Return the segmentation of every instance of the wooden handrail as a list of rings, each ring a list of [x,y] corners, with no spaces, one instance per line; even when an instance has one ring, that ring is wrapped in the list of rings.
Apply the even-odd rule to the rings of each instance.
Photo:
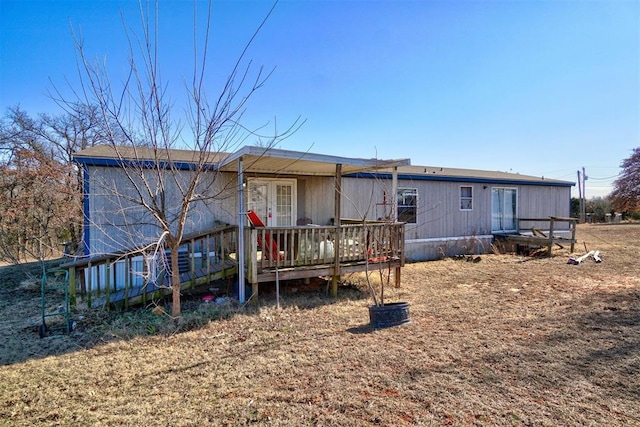
[[[258,257],[257,266],[258,270],[334,264],[336,255],[339,262],[355,262],[384,257],[398,259],[404,259],[404,223],[390,223],[376,222],[364,224],[344,224],[339,227],[335,226],[258,227],[252,229],[250,245],[256,246],[256,242],[275,241],[278,254],[273,254],[270,246]]]
[[[143,250],[137,248],[126,251],[79,259],[65,263],[60,267],[69,270],[69,284],[72,305],[75,305],[78,296],[85,298],[89,307],[98,298],[103,298],[106,305],[117,300],[127,305],[132,297],[139,297],[146,303],[147,294],[162,293],[169,283],[162,267],[167,261],[162,259],[164,252],[159,253],[161,257],[151,257]],[[180,247],[186,249],[179,252],[186,262],[181,266],[182,283],[193,286],[210,278],[221,271],[229,270],[231,261],[227,261],[228,255],[236,251],[237,227],[225,225],[200,233],[191,234],[181,241]],[[216,265],[217,270],[212,272],[212,264]]]
[[[568,239],[560,239],[555,237],[554,232],[557,231],[555,224],[557,222],[568,222],[569,224],[570,237],[568,240],[571,246],[570,250],[573,252],[575,247],[576,239],[576,226],[579,221],[578,218],[550,216],[546,218],[518,218],[518,233],[525,229],[521,227],[521,222],[545,222],[549,224],[548,229],[548,236],[545,238],[549,256],[550,256],[552,248],[554,244],[559,244],[558,241],[565,241]],[[535,236],[536,229],[532,227],[528,230],[532,231]]]
[[[537,222],[546,222],[552,219],[556,221],[573,222],[577,222],[580,220],[577,218],[563,217],[559,217],[551,216],[550,217],[542,218],[518,218],[518,221]]]

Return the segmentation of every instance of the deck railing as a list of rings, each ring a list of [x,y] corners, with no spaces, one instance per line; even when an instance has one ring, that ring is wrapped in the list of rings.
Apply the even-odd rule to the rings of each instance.
[[[78,300],[85,301],[90,308],[99,301],[99,305],[120,302],[125,306],[146,301],[170,292],[170,258],[168,253],[151,251],[132,250],[119,253],[97,256],[66,263],[62,267],[69,270],[69,283],[71,302],[74,306]],[[237,226],[222,226],[203,233],[185,236],[179,249],[179,270],[183,287],[190,288],[213,280],[236,270],[236,264],[233,258],[237,250]]]
[[[404,223],[368,223],[343,225],[339,227],[333,226],[258,227],[251,229],[249,245],[253,253],[247,258],[256,260],[257,272],[277,268],[310,267],[335,263],[352,263],[393,259],[404,259]]]
[[[260,274],[278,269],[305,269],[310,277],[315,269],[337,265],[342,266],[391,261],[404,264],[404,223],[368,223],[337,226],[312,226],[247,228],[245,234],[245,267],[248,280],[258,282]],[[86,302],[89,307],[117,303],[127,306],[131,304],[142,303],[170,292],[170,258],[168,253],[156,254],[135,250],[125,252],[76,260],[63,265],[69,272],[70,299],[73,306],[78,301]],[[182,286],[186,289],[206,284],[214,280],[237,274],[237,226],[222,226],[206,232],[185,237],[179,249],[179,268]]]
[[[576,226],[579,221],[579,218],[563,217],[558,217],[552,216],[547,218],[518,218],[518,232],[522,234],[529,233],[534,236],[540,236],[551,239],[561,238],[571,240],[575,240],[576,230]]]
[[[576,240],[576,225],[579,220],[576,218],[551,216],[546,218],[518,218],[518,235],[507,235],[507,241],[516,244],[535,246],[546,246],[548,256],[551,256],[552,250],[554,244],[562,247],[562,244],[569,244],[571,253],[574,251]],[[569,225],[561,226],[558,225],[567,223]]]

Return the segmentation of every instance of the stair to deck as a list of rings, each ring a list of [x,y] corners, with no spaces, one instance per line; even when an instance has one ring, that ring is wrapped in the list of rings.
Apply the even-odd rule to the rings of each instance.
[[[115,305],[130,306],[161,298],[172,293],[168,253],[160,255],[163,259],[152,253],[145,253],[133,250],[77,260],[65,264],[61,267],[69,270],[69,286],[72,304],[79,298],[87,303],[88,307],[98,307]],[[181,243],[178,255],[178,266],[182,290],[191,290],[237,274],[237,265],[234,255],[236,251],[237,231],[235,226],[219,226],[205,232],[185,237]]]

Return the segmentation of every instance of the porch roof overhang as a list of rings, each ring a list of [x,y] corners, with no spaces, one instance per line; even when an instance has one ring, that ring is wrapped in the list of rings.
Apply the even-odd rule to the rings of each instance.
[[[410,159],[400,159],[390,160],[353,158],[254,146],[245,146],[232,153],[223,153],[217,152],[207,153],[203,158],[201,153],[195,151],[171,149],[155,151],[146,147],[116,147],[100,145],[74,153],[74,159],[77,163],[95,166],[115,167],[130,166],[157,167],[158,162],[166,163],[171,162],[172,167],[184,170],[191,170],[195,164],[203,161],[207,169],[216,169],[227,172],[237,172],[237,160],[242,159],[244,164],[243,168],[245,172],[252,173],[327,176],[335,176],[337,163],[342,165],[342,174],[350,174],[375,171],[410,165]]]
[[[237,172],[237,160],[242,159],[244,173],[267,173],[283,175],[335,176],[336,172],[336,165],[340,163],[343,174],[347,174],[406,166],[410,165],[410,159],[398,159],[390,160],[353,158],[271,148],[251,146],[245,146],[223,159],[219,164],[219,170],[230,172]]]

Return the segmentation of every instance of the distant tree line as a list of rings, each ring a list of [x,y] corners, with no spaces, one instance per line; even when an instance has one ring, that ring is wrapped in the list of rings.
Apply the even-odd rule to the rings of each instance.
[[[83,223],[82,202],[82,172],[73,164],[73,153],[101,142],[100,122],[95,108],[87,105],[75,105],[58,115],[42,114],[33,117],[17,106],[8,109],[0,121],[0,261],[18,263],[30,259],[42,259],[58,256],[65,247],[72,252],[76,251],[81,240]]]
[[[607,219],[607,215],[610,215],[610,219],[614,217],[616,213],[609,198],[607,197],[594,197],[585,201],[585,210],[587,214],[586,222],[605,222]],[[571,216],[575,218],[580,218],[580,202],[579,198],[571,198]]]

